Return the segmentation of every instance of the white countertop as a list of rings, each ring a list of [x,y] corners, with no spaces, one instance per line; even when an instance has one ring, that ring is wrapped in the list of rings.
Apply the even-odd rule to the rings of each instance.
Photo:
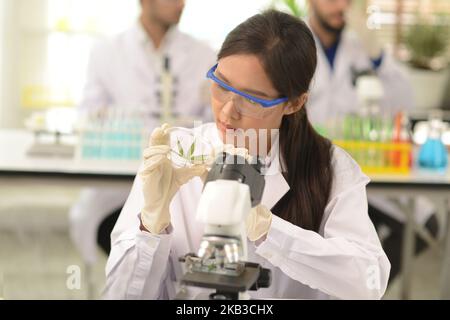
[[[87,175],[91,174],[104,175],[114,175],[135,176],[140,165],[140,161],[108,160],[83,160],[76,156],[74,158],[54,157],[44,157],[28,156],[27,151],[33,145],[34,137],[32,133],[24,130],[0,130],[0,171],[5,172],[18,172],[68,174],[74,174]]]
[[[102,175],[114,175],[135,176],[141,163],[140,161],[108,160],[84,160],[77,156],[73,158],[53,157],[31,157],[27,155],[27,150],[32,146],[34,139],[33,133],[24,130],[0,130],[0,171],[7,172],[54,173],[87,175],[91,174]],[[373,183],[391,183],[396,184],[400,183],[435,184],[450,184],[450,169],[442,173],[419,169],[413,169],[409,175],[368,175]]]
[[[420,184],[450,184],[450,170],[447,169],[445,172],[439,172],[428,170],[421,169],[417,168],[418,169],[412,169],[409,174],[400,175],[383,175],[379,174],[369,175],[371,182],[378,183],[392,183],[399,184],[397,183]]]

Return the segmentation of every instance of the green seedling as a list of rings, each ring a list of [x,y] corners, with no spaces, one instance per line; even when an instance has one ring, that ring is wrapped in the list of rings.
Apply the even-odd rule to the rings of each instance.
[[[207,155],[200,155],[194,156],[196,147],[196,141],[194,140],[189,149],[188,152],[185,152],[179,139],[177,139],[177,142],[178,152],[174,152],[188,162],[190,162],[194,164],[201,164],[205,163],[207,159]]]

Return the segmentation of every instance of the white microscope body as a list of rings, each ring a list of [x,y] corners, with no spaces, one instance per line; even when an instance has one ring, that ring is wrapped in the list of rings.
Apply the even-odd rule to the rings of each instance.
[[[262,163],[252,164],[240,157],[224,153],[219,156],[208,175],[199,203],[197,210],[196,220],[204,224],[205,228],[198,254],[188,254],[180,259],[184,263],[187,270],[181,284],[217,290],[216,293],[210,295],[210,299],[249,299],[248,290],[256,290],[270,286],[271,278],[270,270],[262,268],[259,264],[248,262],[246,224],[246,219],[252,208],[260,203],[265,185],[265,180],[261,172]]]
[[[245,220],[251,209],[250,192],[249,186],[233,180],[217,180],[206,183],[197,211],[196,220],[205,224],[204,237],[198,255],[205,260],[209,258],[213,254],[220,260],[222,257],[224,263],[234,263],[247,260],[247,238],[245,224]],[[223,244],[223,252],[220,252],[221,244]]]

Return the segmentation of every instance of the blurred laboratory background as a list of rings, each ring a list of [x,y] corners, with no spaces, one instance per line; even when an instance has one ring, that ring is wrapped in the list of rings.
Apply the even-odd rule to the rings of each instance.
[[[148,142],[149,131],[161,122],[171,122],[188,127],[195,121],[210,121],[209,94],[206,72],[215,62],[215,55],[228,32],[245,19],[269,7],[273,7],[307,19],[311,9],[308,0],[155,0],[184,3],[184,9],[178,24],[178,33],[171,32],[158,46],[145,44],[145,30],[137,25],[143,7],[140,0],[0,0],[0,299],[99,299],[105,282],[105,267],[110,247],[109,236],[140,164],[142,152]],[[373,220],[383,244],[390,247],[399,267],[389,286],[384,299],[450,299],[450,176],[448,165],[450,140],[450,0],[353,0],[367,25],[383,48],[383,60],[392,59],[412,89],[409,105],[395,105],[395,112],[384,113],[380,107],[384,93],[381,79],[366,70],[354,70],[354,91],[358,98],[358,110],[335,115],[315,124],[317,130],[348,151],[372,180],[368,187]],[[401,217],[390,223],[380,218],[380,211],[387,211]],[[176,24],[178,17],[173,17],[170,23]]]

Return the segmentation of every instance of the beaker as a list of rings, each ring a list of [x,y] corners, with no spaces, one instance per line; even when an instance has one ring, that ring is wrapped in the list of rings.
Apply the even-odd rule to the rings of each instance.
[[[425,168],[440,170],[446,169],[448,162],[448,157],[446,148],[442,140],[442,133],[445,125],[439,112],[433,112],[429,121],[429,130],[427,139],[420,149],[419,154],[419,158],[418,160],[420,167]]]

